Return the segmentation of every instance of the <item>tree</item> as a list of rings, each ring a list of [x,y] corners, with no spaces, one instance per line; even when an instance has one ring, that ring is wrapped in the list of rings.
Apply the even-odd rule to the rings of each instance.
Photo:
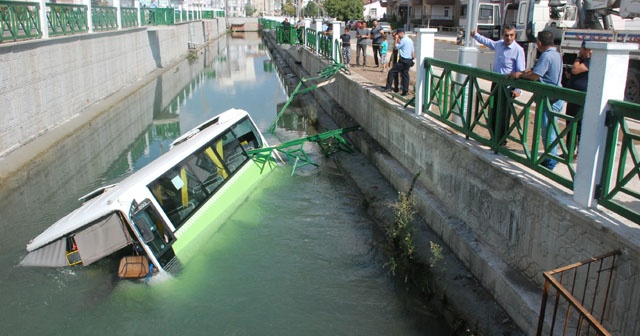
[[[319,16],[320,11],[317,5],[314,1],[309,1],[304,9],[302,14],[306,17],[312,17]]]
[[[244,7],[245,7],[245,12],[246,16],[254,16],[252,15],[256,12],[256,8],[250,3],[246,3]]]
[[[290,16],[295,16],[296,14],[296,8],[292,0],[288,0],[282,5],[282,9],[283,15]]]
[[[362,0],[324,0],[324,7],[326,10],[328,16],[337,18],[337,20],[342,21],[347,21],[351,19],[363,19],[364,7]]]

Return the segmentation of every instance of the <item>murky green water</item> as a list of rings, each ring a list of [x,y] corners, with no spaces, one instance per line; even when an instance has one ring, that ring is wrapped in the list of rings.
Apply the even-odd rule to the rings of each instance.
[[[222,40],[215,44],[194,63],[184,62],[116,108],[46,153],[0,187],[0,226],[4,229],[0,239],[0,334],[13,335],[119,335],[446,335],[451,333],[438,318],[415,310],[403,289],[397,289],[382,267],[384,259],[372,245],[375,240],[370,221],[359,205],[358,195],[332,163],[316,156],[320,166],[292,176],[290,167],[282,167],[273,172],[214,236],[204,238],[206,243],[195,258],[189,260],[173,279],[152,285],[116,280],[114,276],[115,264],[106,260],[90,266],[61,269],[17,267],[25,252],[25,244],[56,220],[79,205],[77,198],[101,185],[116,182],[160,155],[177,135],[216,114],[232,107],[247,109],[264,131],[276,116],[276,104],[287,100],[282,87],[255,35],[241,39]],[[304,135],[304,130],[279,130],[268,141],[276,142]]]

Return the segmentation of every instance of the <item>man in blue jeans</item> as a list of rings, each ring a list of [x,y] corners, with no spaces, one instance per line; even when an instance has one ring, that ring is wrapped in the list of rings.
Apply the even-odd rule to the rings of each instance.
[[[391,91],[393,86],[393,91],[398,93],[398,75],[399,73],[402,79],[401,83],[402,89],[401,95],[404,96],[408,94],[409,84],[410,79],[409,70],[414,64],[413,57],[414,59],[414,47],[413,42],[409,37],[405,36],[405,32],[404,29],[397,29],[395,36],[394,34],[395,47],[398,51],[399,61],[395,63],[389,72],[388,72],[386,84],[382,89],[384,91]]]
[[[561,87],[562,69],[563,64],[561,56],[553,45],[554,41],[553,34],[549,31],[542,31],[538,33],[537,42],[537,48],[541,54],[533,68],[524,72],[514,72],[507,77],[518,78],[540,82]],[[542,138],[545,149],[557,139],[557,132],[553,126],[554,119],[550,112],[561,113],[565,103],[563,100],[548,99],[544,99],[542,109],[543,114],[542,121]],[[540,164],[550,170],[554,170],[557,160],[550,158],[546,158]],[[557,144],[549,152],[550,155],[557,156]]]

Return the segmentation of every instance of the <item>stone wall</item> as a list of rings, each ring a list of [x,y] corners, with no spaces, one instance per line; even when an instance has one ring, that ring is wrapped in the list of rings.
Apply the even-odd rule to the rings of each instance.
[[[634,335],[640,333],[640,324],[635,317],[640,313],[640,230],[636,225],[607,212],[581,208],[564,188],[464,137],[429,117],[415,115],[412,109],[404,109],[401,102],[391,100],[377,89],[361,83],[365,81],[356,74],[346,75],[338,74],[333,83],[312,92],[323,106],[340,105],[331,112],[335,120],[353,120],[340,127],[359,124],[374,141],[356,137],[355,144],[398,190],[407,190],[413,176],[420,172],[419,185],[416,189],[421,216],[493,296],[527,334],[535,335],[544,280],[541,273],[617,250],[622,251],[612,282],[605,327],[615,335]],[[304,49],[294,48],[280,50],[288,66],[302,77],[310,77],[330,64]]]
[[[191,41],[202,45],[206,35],[211,41],[226,33],[226,24],[223,18],[165,26],[148,27],[101,33],[84,34],[0,45],[0,159],[18,148],[81,114],[91,106],[120,90],[135,84],[146,76],[185,57],[189,51],[188,46]]]

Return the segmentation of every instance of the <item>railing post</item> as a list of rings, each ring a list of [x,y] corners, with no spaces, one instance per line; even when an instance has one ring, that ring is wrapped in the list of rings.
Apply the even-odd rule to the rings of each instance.
[[[118,30],[122,30],[122,21],[121,17],[122,15],[120,3],[120,0],[113,0],[113,2],[112,7],[113,5],[116,9],[116,18],[117,28]]]
[[[585,100],[581,135],[579,145],[579,154],[574,185],[574,200],[584,206],[592,208],[597,205],[597,201],[594,197],[596,186],[600,182],[607,129],[605,125],[606,114],[608,108],[607,104],[609,99],[623,100],[624,96],[630,51],[639,49],[637,44],[627,44],[611,42],[598,42],[586,41],[586,47],[592,49],[592,53],[588,81],[587,93]]]
[[[46,16],[47,14],[47,10],[46,1],[44,0],[39,0],[40,11],[39,15],[40,14],[39,20],[41,28],[42,39],[48,39],[49,37],[49,32],[48,21]]]
[[[474,41],[470,38],[466,41],[466,45],[458,48],[458,64],[463,65],[474,67],[477,67],[479,51],[477,47],[473,46]],[[460,111],[463,116],[468,116],[467,112],[469,104],[472,104],[472,97],[469,96],[469,86],[467,85],[464,90],[464,94],[463,96],[465,100],[464,107],[464,109]],[[454,115],[451,120],[454,121],[460,126],[464,126],[465,122],[459,117]],[[458,73],[456,76],[456,80],[460,83],[466,79],[466,76]],[[469,33],[469,29],[467,29],[467,34]],[[469,5],[473,7],[473,3]]]
[[[93,33],[92,11],[92,7],[91,0],[84,0],[83,3],[84,4],[87,6],[87,26],[88,24],[87,31],[89,33]]]
[[[315,45],[316,54],[320,54],[320,38],[317,38],[319,30],[321,33],[322,29],[322,19],[317,19],[315,22],[316,41],[316,47]]]
[[[340,48],[335,48],[336,44],[336,41],[338,41],[341,34],[341,22],[339,21],[334,21],[332,24],[332,37],[331,41],[332,51],[332,56],[333,60],[339,60],[340,50]]]
[[[434,51],[435,35],[438,29],[432,28],[419,28],[415,30],[417,34],[416,59],[416,73],[415,102],[414,100],[415,108],[415,112],[417,115],[421,115],[423,111],[423,107],[425,100],[425,94],[429,89],[429,83],[426,83],[425,76],[424,59],[427,57],[434,58]]]
[[[136,8],[136,12],[137,22],[138,22],[137,26],[140,27],[142,26],[142,22],[141,13],[140,2],[139,0],[135,0],[134,3],[134,7]]]

